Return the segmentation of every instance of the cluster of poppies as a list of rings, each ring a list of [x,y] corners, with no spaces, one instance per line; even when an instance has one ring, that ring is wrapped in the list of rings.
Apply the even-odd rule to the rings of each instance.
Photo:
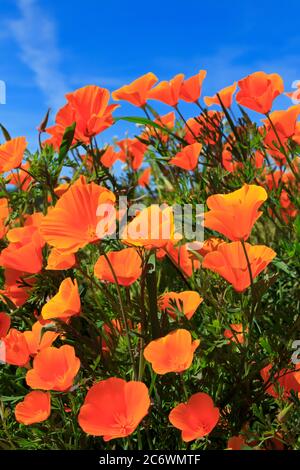
[[[69,158],[65,148],[76,157],[77,166],[71,178],[58,175],[55,185],[43,188],[46,198],[37,197],[27,212],[21,209],[16,217],[16,193],[30,193],[40,184],[24,137],[10,138],[0,146],[0,168],[3,178],[0,206],[0,228],[2,240],[0,262],[4,275],[4,284],[0,292],[4,311],[0,313],[0,361],[8,365],[24,368],[26,386],[31,390],[15,408],[15,418],[20,424],[29,425],[46,421],[51,413],[51,392],[67,393],[86,387],[83,373],[84,365],[67,333],[76,317],[85,317],[81,279],[88,279],[91,290],[103,288],[103,294],[112,305],[110,319],[101,318],[104,337],[99,333],[99,358],[114,353],[113,337],[124,339],[131,364],[132,381],[123,376],[99,377],[89,387],[77,417],[79,425],[86,434],[103,437],[104,441],[128,436],[134,432],[147,415],[151,416],[153,384],[149,388],[143,380],[144,360],[151,368],[152,378],[171,373],[178,377],[191,368],[200,343],[201,332],[189,331],[189,322],[205,299],[205,295],[191,289],[178,292],[167,289],[151,298],[151,272],[168,260],[186,284],[200,270],[208,270],[222,278],[240,295],[255,288],[256,280],[277,255],[271,247],[248,242],[254,227],[262,215],[261,207],[268,199],[268,192],[278,196],[278,203],[267,207],[264,215],[277,223],[290,224],[298,214],[296,200],[300,177],[297,147],[300,142],[299,104],[282,111],[271,111],[274,99],[285,91],[280,75],[257,72],[221,90],[212,97],[203,97],[206,107],[217,105],[221,110],[208,110],[199,102],[206,71],[202,71],[186,80],[181,73],[169,81],[159,82],[155,74],[149,73],[111,93],[114,101],[124,100],[146,112],[146,118],[141,119],[142,133],[138,136],[120,140],[99,150],[95,137],[115,123],[113,113],[119,105],[109,103],[109,90],[95,86],[86,86],[66,95],[67,102],[58,112],[53,126],[47,127],[47,119],[39,127],[40,136],[45,132],[51,136],[41,143],[40,154],[51,151]],[[118,242],[107,240],[100,232],[100,226],[106,234],[115,229],[115,221],[98,210],[102,204],[116,212],[118,198],[125,191],[112,168],[117,159],[121,161],[131,175],[133,188],[128,189],[129,205],[134,198],[134,191],[147,192],[160,203],[162,179],[170,195],[176,182],[188,178],[188,190],[193,190],[196,183],[208,182],[204,192],[207,209],[204,214],[206,241],[191,249],[187,240],[177,241],[172,216],[169,238],[162,236],[170,209],[152,205],[135,214],[125,227]],[[188,442],[209,435],[222,419],[222,409],[216,406],[212,397],[200,389],[169,410],[169,423],[182,432],[182,440]],[[60,280],[56,293],[47,297],[39,309],[33,309],[30,329],[21,330],[14,326],[14,311],[32,302],[32,295],[47,272]],[[260,371],[267,393],[275,398],[283,395],[287,400],[292,391],[300,394],[300,371],[284,368],[276,374],[270,374],[273,365],[269,364]],[[249,149],[244,145],[250,131],[241,125],[226,132],[224,121],[231,122],[231,109],[236,88],[236,104],[264,115],[261,127],[253,124],[261,143]],[[250,164],[254,178],[219,193],[211,191],[210,180],[205,178],[211,165],[238,182]],[[138,321],[129,318],[123,300],[138,285],[148,288],[148,302],[141,296],[141,313]],[[245,322],[232,324],[223,332],[228,344],[245,345],[252,325]],[[198,116],[185,120],[179,108],[180,100],[194,104],[201,112]],[[148,100],[158,100],[174,109],[162,117],[148,104]],[[97,251],[97,257],[86,272],[81,257],[91,247]],[[229,449],[244,444],[237,435],[228,444]],[[113,314],[115,298],[120,307],[119,316]],[[158,224],[153,227],[153,211],[157,216]],[[167,317],[167,331],[160,327]],[[193,202],[197,204],[197,192],[193,192]],[[207,162],[209,148],[212,161]],[[61,161],[60,171],[67,169]]]

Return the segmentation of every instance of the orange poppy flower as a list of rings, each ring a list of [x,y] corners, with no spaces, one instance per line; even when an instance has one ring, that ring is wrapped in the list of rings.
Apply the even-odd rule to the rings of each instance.
[[[17,404],[15,408],[15,417],[18,422],[25,425],[29,425],[42,422],[48,419],[50,415],[51,411],[51,396],[49,392],[33,391],[25,396],[23,401]]]
[[[202,264],[203,268],[209,269],[217,273],[233,285],[234,289],[239,292],[242,292],[249,287],[251,283],[246,257],[241,243],[238,242],[220,244],[217,250],[207,254],[204,259]],[[259,275],[273,259],[277,254],[270,248],[263,245],[255,245],[253,246],[245,242],[245,246],[251,269],[253,279]]]
[[[9,211],[8,202],[6,198],[0,198],[0,238],[1,240],[6,233],[8,229],[8,228],[5,223],[7,218],[9,215]]]
[[[31,240],[34,240],[34,243],[42,248],[45,244],[45,242],[39,231],[40,226],[43,219],[43,215],[39,212],[31,215],[24,214],[25,221],[23,227],[18,227],[10,229],[7,234],[7,238],[10,242],[15,244],[20,243],[24,245]]]
[[[111,168],[112,166],[116,161],[119,157],[118,153],[114,151],[113,145],[112,147],[111,145],[107,147],[106,148],[100,158],[101,163],[107,168]]]
[[[157,205],[151,205],[144,209],[130,222],[126,226],[122,233],[122,241],[127,244],[135,246],[143,246],[148,249],[155,248],[160,248],[166,245],[168,242],[174,238],[174,215],[171,207],[167,207],[162,209]]]
[[[17,170],[17,171],[10,173],[7,177],[7,181],[8,183],[17,187],[21,190],[26,192],[30,185],[34,180],[33,179],[25,170],[29,170],[30,166],[28,162],[26,162],[26,163],[20,166]]]
[[[33,278],[30,279],[28,274],[12,269],[5,268],[4,272],[4,276],[5,280],[4,289],[0,290],[0,295],[4,296],[4,301],[6,297],[18,307],[22,306],[26,301],[29,295],[30,287],[28,287],[28,284],[33,284]],[[26,285],[22,286],[22,278],[26,277]]]
[[[6,336],[10,328],[11,322],[10,316],[6,313],[4,312],[0,312],[0,339]]]
[[[43,326],[38,320],[32,327],[32,331],[26,331],[23,333],[26,340],[30,355],[36,355],[38,352],[47,347],[52,346],[53,342],[59,337],[59,333],[51,331],[43,331]]]
[[[135,80],[128,85],[125,85],[112,93],[112,98],[117,101],[119,100],[123,100],[127,101],[136,106],[141,107],[145,106],[147,100],[147,96],[149,91],[158,80],[158,79],[153,73],[149,72]]]
[[[218,408],[214,406],[212,398],[206,393],[199,392],[191,396],[187,402],[188,403],[182,403],[176,406],[169,414],[169,420],[173,426],[182,431],[182,440],[187,442],[204,437],[210,433],[218,423],[220,414]]]
[[[260,151],[256,151],[252,157],[253,165],[254,163],[255,168],[262,168],[264,164],[265,158],[264,154]]]
[[[265,114],[269,112],[272,106],[274,99],[284,91],[284,86],[282,78],[277,74],[267,74],[264,72],[259,71],[249,75],[238,82],[240,90],[237,92],[236,100],[239,104],[257,112]]]
[[[281,216],[284,221],[288,222],[290,218],[294,218],[297,215],[298,211],[294,204],[292,202],[289,195],[290,194],[298,191],[297,186],[295,186],[295,177],[292,173],[288,172],[283,173],[281,169],[264,175],[266,187],[270,190],[275,190],[274,193],[275,197],[278,198],[278,189],[280,184],[282,186],[282,190],[280,191],[279,200],[281,208]],[[272,211],[269,212],[272,214]]]
[[[5,220],[9,215],[9,211],[8,200],[7,198],[0,198],[0,218],[1,220]]]
[[[0,147],[0,172],[6,172],[18,167],[21,165],[25,150],[28,144],[25,137],[17,137],[3,143]]]
[[[133,433],[143,418],[147,415],[150,404],[150,401],[147,387],[142,382],[134,381],[127,382],[122,379],[113,377],[106,380],[101,381],[92,386],[88,392],[83,405],[80,410],[78,421],[83,431],[91,435],[98,436],[103,436],[104,441],[108,441],[116,438],[123,438]]]
[[[267,388],[265,392],[275,398],[279,398],[281,396],[286,399],[290,397],[291,391],[293,391],[300,395],[300,369],[293,371],[289,369],[283,369],[278,372],[274,374],[272,374],[272,378],[271,382]],[[260,371],[260,375],[265,383],[269,382],[272,365],[273,364],[269,364]]]
[[[23,191],[27,191],[29,187],[34,181],[34,180],[25,170],[24,172],[25,169],[29,169],[29,163],[25,163],[24,165],[20,166],[17,170],[17,171],[10,173],[7,178],[8,183],[17,187],[21,190]]]
[[[144,169],[142,173],[140,175],[138,179],[138,185],[142,187],[146,187],[149,186],[151,173],[151,168],[149,167],[145,169]]]
[[[144,349],[144,356],[146,360],[150,362],[155,373],[162,375],[171,372],[182,372],[191,366],[193,359],[194,352],[200,344],[200,340],[192,340],[192,337],[189,331],[184,329],[178,329],[165,336],[150,342]]]
[[[292,135],[292,140],[296,143],[300,145],[300,121],[297,121],[296,126],[295,132],[293,136]],[[299,167],[299,162],[298,165]]]
[[[189,78],[184,80],[181,86],[180,93],[180,98],[184,101],[192,103],[193,102],[197,102],[200,97],[202,89],[203,80],[205,79],[207,72],[204,70],[200,70],[199,73]]]
[[[117,144],[121,150],[120,154],[118,154],[118,158],[125,162],[127,162],[133,170],[139,169],[142,164],[145,153],[148,147],[138,139],[136,138],[133,139],[127,138],[117,142]]]
[[[193,291],[184,291],[179,293],[173,292],[168,292],[159,297],[158,301],[158,305],[161,310],[165,310],[169,315],[175,319],[178,317],[176,310],[176,307],[187,319],[191,319],[198,307],[203,301],[203,299],[197,292]]]
[[[205,227],[220,232],[232,241],[239,240],[247,240],[250,235],[253,226],[263,212],[257,210],[267,198],[267,192],[262,186],[244,184],[243,187],[231,193],[225,195],[221,194],[210,196],[207,200],[207,205],[210,210],[204,214],[204,223]]]
[[[142,274],[141,258],[134,248],[128,248],[118,251],[112,251],[107,253],[108,262],[103,254],[98,259],[94,267],[94,274],[99,280],[115,283],[115,277],[116,277],[118,284],[124,286],[128,286],[135,282]],[[109,262],[112,264],[110,268]],[[113,268],[114,274],[112,271]]]
[[[80,182],[71,186],[66,193],[62,195],[53,209],[51,209],[45,217],[41,225],[41,232],[44,238],[49,244],[66,253],[74,253],[88,244],[98,240],[99,239],[96,233],[97,225],[104,218],[96,215],[99,204],[105,204],[109,205],[115,203],[115,197],[111,191],[94,183],[86,184],[82,179]]]
[[[229,339],[228,343],[232,342],[242,344],[244,344],[245,340],[243,325],[241,323],[239,324],[230,324],[230,329],[226,329],[224,332],[224,337]],[[246,329],[247,333],[248,329]]]
[[[185,139],[190,145],[198,140],[196,139],[201,139],[204,143],[214,145],[220,140],[220,133],[219,129],[221,121],[223,117],[223,113],[213,110],[209,110],[195,118],[191,118],[187,120],[185,128]]]
[[[74,266],[76,262],[76,258],[74,254],[72,253],[67,253],[61,252],[57,249],[53,247],[48,257],[48,263],[46,267],[47,270],[65,270],[69,269]]]
[[[145,140],[149,140],[149,136],[157,140],[157,136],[161,142],[166,143],[169,138],[169,131],[173,131],[175,126],[175,113],[172,111],[162,116],[159,116],[155,118],[154,122],[165,129],[165,130],[157,128],[153,128],[152,126],[145,126],[145,131],[141,134],[141,138]]]
[[[220,100],[225,108],[229,108],[232,104],[232,102],[233,96],[236,90],[237,85],[236,82],[233,85],[226,87],[221,90],[215,95],[211,97],[206,96],[205,98],[204,96],[204,101],[207,106],[210,106],[214,104],[219,105],[220,105]]]
[[[280,204],[281,208],[281,215],[284,221],[287,222],[291,219],[295,218],[297,216],[298,212],[297,208],[295,206],[291,201],[289,194],[284,190],[282,190],[279,199]]]
[[[225,170],[231,173],[238,170],[239,168],[243,168],[243,163],[241,162],[234,161],[232,152],[229,148],[225,146],[222,152],[222,164]]]
[[[76,357],[74,348],[69,345],[64,345],[59,348],[52,347],[48,347],[39,352],[35,357],[33,361],[33,368],[26,373],[26,382],[28,386],[34,389],[64,391],[70,389],[79,370],[80,366],[80,360]]]
[[[92,137],[96,135],[112,125],[113,123],[112,113],[118,105],[108,105],[109,97],[110,96],[108,90],[93,85],[89,85],[66,95],[68,103],[61,108],[58,112],[55,119],[55,125],[47,128],[46,132],[52,136],[52,137],[43,142],[43,145],[52,145],[57,151],[62,143],[62,139],[66,128],[76,122],[73,144],[77,141],[88,143]]]
[[[28,227],[28,226],[35,227],[38,231],[40,227],[44,216],[42,212],[35,212],[32,214],[24,214],[25,221],[23,226]],[[45,242],[41,236],[41,243],[44,247]]]
[[[80,314],[81,305],[80,298],[77,281],[75,278],[74,283],[69,276],[68,278],[64,279],[60,285],[58,293],[47,302],[43,307],[41,313],[43,319],[46,320],[57,318],[67,320],[71,317]]]
[[[285,163],[286,159],[284,154],[281,149],[281,145],[283,146],[285,151],[289,153],[288,145],[288,140],[294,136],[296,129],[297,119],[300,113],[300,105],[290,107],[286,110],[272,112],[270,116],[273,126],[270,124],[269,120],[263,120],[265,127],[263,131],[264,135],[264,142],[266,145],[270,154],[276,158],[282,163]]]
[[[222,239],[217,237],[211,237],[209,238],[203,242],[202,247],[197,250],[200,255],[204,257],[207,254],[213,251],[215,251],[217,250],[219,245],[226,242]]]
[[[72,125],[76,120],[75,111],[69,103],[67,103],[57,112],[55,120],[56,124],[45,129],[45,132],[51,135],[51,137],[43,142],[43,146],[48,145],[53,146],[54,150],[59,150],[65,130],[67,127]],[[76,140],[84,141],[87,144],[89,140],[85,138],[78,133],[78,129],[75,129],[75,133],[74,138],[72,144],[76,143]]]
[[[202,148],[202,144],[197,142],[186,146],[172,158],[169,160],[169,164],[174,165],[183,169],[188,170],[193,170],[197,167],[199,158]]]
[[[160,101],[168,105],[175,107],[177,106],[180,96],[181,87],[184,79],[184,74],[178,74],[173,78],[169,81],[164,81],[160,82],[157,86],[151,89],[148,93],[147,98]]]
[[[78,132],[85,137],[85,141],[98,134],[109,127],[113,124],[112,112],[119,106],[117,105],[108,105],[110,94],[108,90],[94,85],[89,85],[78,89],[73,92],[66,95],[67,100],[70,104],[74,112],[76,125],[76,132]]]
[[[29,350],[24,335],[19,331],[13,328],[11,328],[6,336],[2,340],[4,347],[4,361],[5,363],[22,367],[28,363],[30,356]]]
[[[54,192],[59,199],[70,187],[70,183],[61,183],[56,187],[54,188]]]
[[[11,241],[7,248],[3,249],[0,255],[0,265],[11,269],[34,274],[41,271],[43,262],[42,251],[43,243],[38,230],[33,226],[31,227],[21,227],[10,230],[7,234],[8,239]]]
[[[168,257],[174,265],[180,269],[185,276],[190,277],[193,275],[193,271],[199,268],[200,264],[198,260],[193,260],[190,256],[187,246],[188,244],[177,246],[171,241],[163,248]]]

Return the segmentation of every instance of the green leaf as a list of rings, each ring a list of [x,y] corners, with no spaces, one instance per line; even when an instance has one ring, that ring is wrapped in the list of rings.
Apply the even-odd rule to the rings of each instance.
[[[11,139],[11,137],[9,133],[5,127],[0,123],[0,127],[4,137],[6,141],[12,140]]]
[[[296,276],[295,273],[293,273],[287,264],[277,258],[275,258],[274,260],[273,258],[273,263],[277,269],[282,271],[289,275],[290,277],[297,278],[297,274]]]
[[[66,128],[63,137],[61,145],[59,151],[59,155],[58,160],[60,165],[66,156],[72,144],[74,137],[76,125],[75,121],[72,125]]]
[[[186,143],[185,140],[175,134],[169,129],[166,127],[164,127],[153,121],[147,118],[142,117],[138,117],[122,116],[124,117],[120,117],[114,118],[115,122],[122,120],[133,123],[151,127],[158,129],[163,132],[167,133],[171,135],[181,142]]]

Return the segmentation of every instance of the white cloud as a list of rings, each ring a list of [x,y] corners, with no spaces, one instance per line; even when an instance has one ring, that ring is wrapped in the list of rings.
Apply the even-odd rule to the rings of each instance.
[[[61,56],[56,40],[56,30],[55,23],[39,5],[36,0],[16,0],[21,16],[17,19],[9,21],[8,25],[21,51],[21,59],[33,73],[35,82],[44,95],[47,105],[55,109],[61,106],[64,100],[64,94],[69,90],[64,75],[60,70]]]

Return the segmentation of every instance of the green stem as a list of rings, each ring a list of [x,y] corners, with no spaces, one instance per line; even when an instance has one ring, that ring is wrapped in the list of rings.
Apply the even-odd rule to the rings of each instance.
[[[300,177],[296,170],[295,169],[291,160],[289,156],[282,143],[276,128],[270,117],[269,113],[266,113],[266,116],[275,134],[279,144],[281,148],[281,152],[283,153],[290,168],[297,181],[300,182]]]
[[[148,294],[151,326],[152,339],[157,339],[160,335],[160,328],[157,311],[157,293],[156,270],[156,257],[154,251],[150,256],[148,262],[146,269],[147,269],[146,276],[146,282]]]
[[[113,276],[116,286],[118,298],[120,306],[120,308],[126,333],[128,349],[133,369],[134,377],[136,381],[137,378],[137,374],[135,364],[130,337],[130,334],[128,326],[128,321],[126,313],[123,304],[120,288],[114,269],[106,253],[104,253],[104,256],[109,266]]]
[[[249,336],[250,334],[250,329],[251,329],[254,317],[254,307],[255,303],[254,290],[253,276],[251,268],[251,266],[246,247],[245,242],[242,238],[241,241],[241,242],[246,260],[250,279],[251,289],[252,304],[250,316],[249,321]]]

